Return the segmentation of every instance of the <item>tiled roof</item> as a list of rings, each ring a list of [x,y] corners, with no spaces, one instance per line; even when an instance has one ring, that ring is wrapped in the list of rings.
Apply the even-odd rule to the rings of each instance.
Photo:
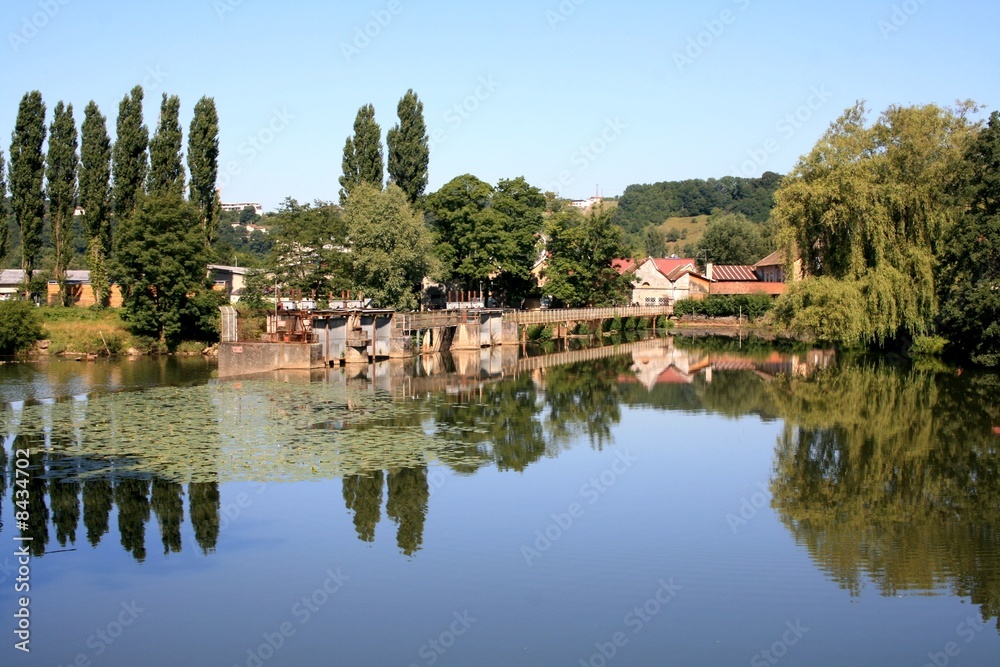
[[[621,275],[632,272],[637,266],[637,265],[634,259],[614,259],[612,262],[612,267]]]
[[[783,266],[785,262],[783,252],[779,250],[772,253],[765,258],[756,263],[755,266],[759,267],[764,266]]]
[[[759,277],[755,274],[752,266],[744,265],[718,265],[713,267],[712,274],[713,281],[759,281]]]
[[[17,285],[24,282],[24,272],[19,269],[5,269],[0,271],[0,285]]]
[[[671,280],[677,279],[670,274],[674,274],[678,277],[683,274],[685,269],[696,272],[695,260],[686,258],[653,258],[653,262],[660,273]]]

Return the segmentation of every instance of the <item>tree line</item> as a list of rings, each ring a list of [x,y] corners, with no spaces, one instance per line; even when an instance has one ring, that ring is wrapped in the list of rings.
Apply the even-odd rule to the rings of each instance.
[[[185,173],[179,97],[163,94],[158,121],[152,136],[143,120],[143,88],[137,85],[120,101],[114,143],[107,133],[107,119],[93,100],[87,104],[79,133],[72,104],[57,102],[50,125],[46,128],[46,106],[39,91],[26,92],[20,103],[11,142],[7,168],[11,212],[26,295],[31,289],[43,247],[45,222],[53,252],[53,276],[58,283],[61,300],[67,305],[72,298],[67,286],[67,272],[73,259],[74,220],[79,212],[86,244],[85,257],[97,303],[108,305],[113,281],[121,285],[124,301],[123,315],[135,332],[173,344],[184,330],[203,334],[210,300],[204,260],[213,236],[220,205],[215,185],[218,172],[218,116],[213,98],[202,97],[195,106],[187,144],[188,181]],[[5,219],[0,228],[0,258],[6,256],[13,246]],[[0,177],[0,196],[6,201],[7,182]],[[0,175],[5,159],[0,151]]]
[[[398,123],[387,132],[384,152],[381,129],[371,103],[360,107],[344,146],[338,205],[325,200],[306,205],[288,197],[270,222],[274,227],[274,249],[265,265],[274,269],[277,282],[291,289],[321,297],[351,291],[374,299],[380,306],[408,309],[417,307],[423,279],[432,278],[463,292],[488,293],[497,305],[519,306],[529,296],[539,296],[537,278],[546,258],[548,266],[546,290],[570,305],[601,305],[627,299],[627,282],[611,269],[611,259],[632,253],[620,228],[613,221],[611,212],[596,211],[588,217],[573,209],[562,210],[552,197],[519,176],[489,184],[470,174],[459,175],[428,195],[429,138],[423,115],[423,104],[411,88],[397,105]],[[251,281],[250,300],[262,304],[269,289],[262,271]]]

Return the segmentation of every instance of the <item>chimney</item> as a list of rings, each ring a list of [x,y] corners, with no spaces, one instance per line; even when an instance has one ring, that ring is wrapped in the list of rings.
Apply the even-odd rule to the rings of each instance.
[[[705,271],[705,276],[709,281],[713,281],[713,263],[709,262],[706,262]]]

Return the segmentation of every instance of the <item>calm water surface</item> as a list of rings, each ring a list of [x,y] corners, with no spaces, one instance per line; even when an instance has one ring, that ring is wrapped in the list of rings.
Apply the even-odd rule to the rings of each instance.
[[[932,367],[899,368],[819,350],[788,352],[671,339],[521,359],[509,350],[241,380],[219,380],[201,359],[0,365],[0,463],[6,472],[0,484],[0,665],[306,665],[993,665],[1000,661],[1000,378]],[[30,596],[30,655],[15,649],[19,597]],[[30,592],[17,592],[18,547],[30,550]]]

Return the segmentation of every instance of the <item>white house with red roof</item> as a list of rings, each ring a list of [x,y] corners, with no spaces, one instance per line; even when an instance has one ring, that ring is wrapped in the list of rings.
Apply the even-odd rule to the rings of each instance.
[[[677,301],[708,292],[709,281],[698,272],[695,260],[688,258],[657,258],[649,257],[642,261],[630,260],[615,260],[614,267],[622,274],[631,273],[633,289],[631,303],[641,306],[665,306]]]

